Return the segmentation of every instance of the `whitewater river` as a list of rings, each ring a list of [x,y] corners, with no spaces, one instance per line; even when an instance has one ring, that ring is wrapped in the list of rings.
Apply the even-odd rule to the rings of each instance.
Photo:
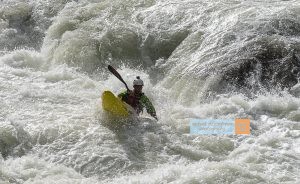
[[[231,183],[238,184],[275,183],[295,184],[300,182],[300,85],[298,81],[300,77],[300,0],[0,0],[0,183],[76,184],[111,183],[159,184],[163,183],[182,184],[216,184]],[[145,111],[141,119],[130,126],[118,128],[110,126],[112,122],[102,111],[100,94],[105,90],[110,90],[117,94],[125,89],[123,84],[106,69],[109,63],[118,70],[130,87],[135,76],[139,75],[145,81],[144,92],[154,104],[160,121],[154,121]],[[189,131],[189,121],[194,118],[211,118],[222,119],[249,118],[251,122],[251,135],[192,135]]]

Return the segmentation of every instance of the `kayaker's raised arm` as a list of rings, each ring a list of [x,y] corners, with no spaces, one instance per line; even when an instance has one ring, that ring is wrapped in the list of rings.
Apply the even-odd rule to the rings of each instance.
[[[127,91],[125,91],[119,94],[118,95],[119,98],[122,99],[127,95]]]

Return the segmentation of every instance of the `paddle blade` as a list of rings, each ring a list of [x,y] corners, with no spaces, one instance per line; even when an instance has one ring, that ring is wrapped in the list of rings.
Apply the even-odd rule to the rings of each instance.
[[[118,78],[121,79],[122,78],[118,72],[110,65],[108,65],[108,70],[112,73]]]

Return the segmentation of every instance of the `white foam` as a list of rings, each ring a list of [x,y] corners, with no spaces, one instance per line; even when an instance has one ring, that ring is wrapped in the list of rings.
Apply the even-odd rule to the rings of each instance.
[[[286,17],[297,13],[298,1],[254,2],[238,1],[143,1],[72,1],[49,0],[45,1],[31,1],[29,6],[25,3],[24,12],[11,9],[4,11],[16,18],[32,12],[37,25],[41,23],[40,31],[47,29],[47,25],[51,25],[47,32],[41,52],[29,50],[1,50],[0,67],[0,149],[0,180],[7,183],[168,183],[299,183],[298,171],[299,151],[299,110],[300,102],[298,98],[286,92],[277,92],[249,97],[239,93],[218,95],[210,99],[204,99],[212,93],[223,89],[218,84],[222,77],[208,69],[209,65],[221,67],[222,60],[231,61],[231,56],[240,57],[233,48],[225,46],[231,44],[236,48],[242,48],[246,37],[251,37],[258,28],[253,26],[265,25],[265,21],[278,16]],[[145,84],[143,90],[153,103],[157,111],[159,122],[143,117],[148,115],[144,112],[142,121],[126,128],[114,129],[106,125],[103,117],[100,97],[103,90],[110,90],[117,94],[126,88],[115,76],[106,71],[107,63],[116,67],[130,88],[136,76],[140,76]],[[189,135],[189,121],[193,118],[251,118],[251,135],[214,136]],[[0,34],[16,34],[16,28],[9,28],[9,24],[1,16],[0,29],[5,31]],[[280,34],[269,39],[280,44]],[[237,28],[241,28],[241,35],[233,35]],[[297,95],[298,84],[292,89]],[[33,7],[31,12],[25,8]],[[6,152],[2,150],[4,143]]]

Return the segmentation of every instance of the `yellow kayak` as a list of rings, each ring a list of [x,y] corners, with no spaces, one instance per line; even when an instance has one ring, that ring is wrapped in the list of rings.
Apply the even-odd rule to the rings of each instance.
[[[102,106],[104,110],[110,112],[112,115],[124,117],[128,117],[130,114],[130,113],[127,108],[127,105],[121,99],[117,97],[110,91],[104,91],[102,94]]]

